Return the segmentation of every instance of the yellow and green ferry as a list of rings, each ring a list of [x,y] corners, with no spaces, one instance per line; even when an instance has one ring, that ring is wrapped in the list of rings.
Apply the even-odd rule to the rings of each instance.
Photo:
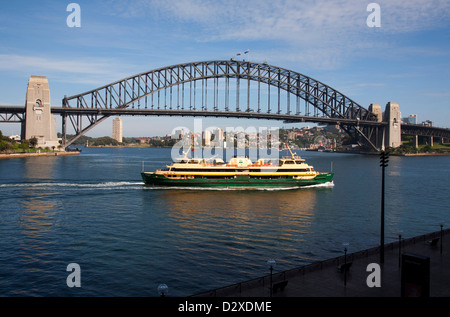
[[[234,157],[227,163],[220,159],[208,159],[183,158],[163,169],[156,170],[155,172],[142,172],[141,175],[145,184],[156,186],[191,187],[295,187],[315,185],[329,183],[333,181],[334,173],[330,172],[326,173],[320,173],[314,170],[313,166],[307,164],[305,160],[295,155],[291,152],[291,156],[285,157],[278,159],[259,159],[253,163],[248,157],[242,156]]]

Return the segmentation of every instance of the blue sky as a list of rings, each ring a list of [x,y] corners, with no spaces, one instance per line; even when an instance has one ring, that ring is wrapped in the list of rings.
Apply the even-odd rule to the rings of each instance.
[[[202,1],[198,0],[133,0],[75,1],[81,7],[81,27],[67,27],[66,20],[69,14],[65,9],[71,1],[3,1],[0,13],[0,105],[24,105],[29,75],[44,75],[49,79],[52,106],[60,106],[63,95],[74,95],[135,74],[166,66],[195,61],[229,59],[238,53],[250,49],[247,59],[287,68],[319,80],[338,90],[366,108],[373,102],[383,106],[390,101],[398,102],[403,116],[416,113],[419,121],[432,120],[435,126],[450,128],[450,0],[373,1],[355,0],[293,0],[277,1],[255,0]],[[138,118],[124,117],[124,136],[142,136],[163,135],[180,126],[191,126],[195,118]],[[272,126],[278,123],[244,120],[238,121],[205,119],[203,126]],[[369,14],[367,7],[372,1],[380,5],[380,27],[368,27],[366,21]],[[91,136],[111,135],[112,125],[110,120],[101,124],[87,134]],[[0,129],[7,135],[19,133],[19,124],[0,124]]]

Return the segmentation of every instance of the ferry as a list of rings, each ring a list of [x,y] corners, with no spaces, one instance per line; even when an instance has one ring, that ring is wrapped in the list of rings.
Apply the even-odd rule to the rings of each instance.
[[[296,155],[295,156],[289,148],[291,155],[277,159],[258,159],[255,163],[245,156],[239,156],[233,157],[227,164],[221,159],[210,159],[181,158],[172,164],[167,166],[154,172],[142,172],[141,175],[143,180],[146,185],[160,186],[185,187],[297,187],[332,183],[334,172],[320,173],[315,170],[313,166],[307,164],[304,159]]]

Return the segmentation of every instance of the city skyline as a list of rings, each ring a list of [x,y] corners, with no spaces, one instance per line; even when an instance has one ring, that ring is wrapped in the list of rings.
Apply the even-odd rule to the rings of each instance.
[[[60,106],[62,97],[84,92],[132,75],[158,68],[186,62],[234,58],[262,62],[294,70],[323,82],[348,96],[366,108],[373,102],[383,107],[390,101],[399,103],[403,118],[416,113],[419,123],[428,120],[432,121],[434,126],[450,128],[450,93],[447,86],[450,67],[449,48],[450,3],[443,1],[407,1],[378,1],[380,26],[369,27],[368,23],[370,2],[338,1],[286,1],[274,3],[266,1],[246,1],[247,10],[238,2],[182,0],[166,1],[78,1],[80,22],[80,27],[69,25],[68,20],[73,11],[68,10],[69,2],[46,1],[38,3],[27,1],[5,3],[1,15],[0,33],[2,38],[0,65],[2,92],[0,105],[24,105],[28,76],[35,75],[46,76],[49,81],[52,107]],[[133,117],[122,117],[125,136],[140,135],[164,135],[181,126],[191,127],[195,118]],[[206,126],[280,126],[279,122],[225,119],[204,119]],[[112,117],[86,134],[95,137],[111,134]],[[0,129],[7,135],[19,134],[20,124],[0,124]],[[59,117],[56,129],[61,130]]]

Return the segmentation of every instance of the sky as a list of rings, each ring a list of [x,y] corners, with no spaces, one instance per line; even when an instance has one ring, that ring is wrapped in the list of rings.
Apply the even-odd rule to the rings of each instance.
[[[78,94],[136,74],[171,65],[206,60],[228,60],[240,52],[250,50],[246,59],[255,62],[264,62],[298,72],[327,84],[366,108],[373,103],[380,104],[383,109],[388,102],[398,102],[403,117],[416,113],[419,122],[431,120],[434,126],[450,128],[450,0],[388,0],[378,1],[352,0],[286,0],[282,1],[248,0],[207,1],[201,0],[118,0],[78,1],[80,27],[70,27],[66,20],[75,11],[67,8],[71,1],[36,0],[3,1],[0,14],[0,105],[24,105],[28,80],[31,75],[46,76],[49,81],[52,106],[61,106],[62,97]],[[125,137],[166,135],[179,127],[191,127],[195,118],[156,117],[122,117]],[[204,119],[203,126],[273,126],[280,123],[239,119]],[[112,134],[112,118],[88,132],[88,136],[98,137]],[[0,130],[7,135],[20,134],[20,124],[0,123]],[[60,121],[57,116],[57,130],[61,131]],[[378,6],[372,10],[372,3]]]

